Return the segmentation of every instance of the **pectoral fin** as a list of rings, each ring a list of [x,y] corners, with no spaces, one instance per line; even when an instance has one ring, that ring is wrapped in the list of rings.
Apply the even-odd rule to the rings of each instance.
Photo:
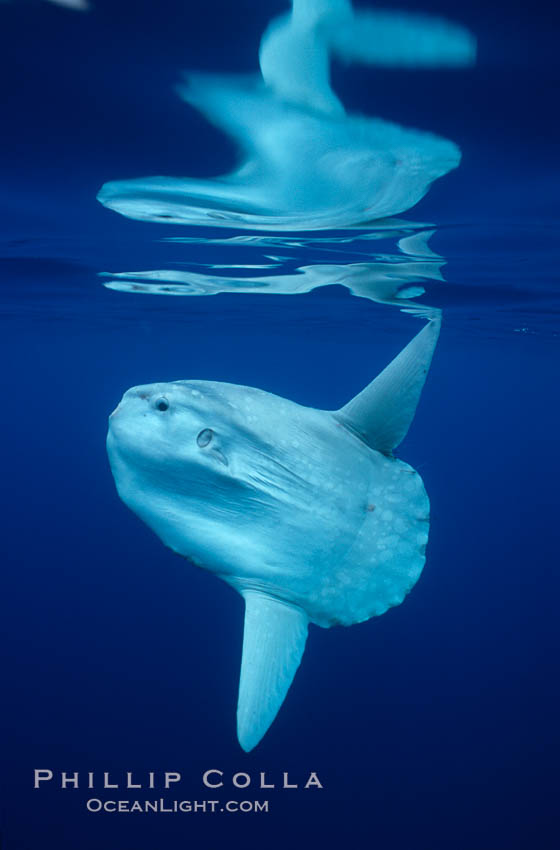
[[[387,454],[404,439],[413,419],[419,399],[430,365],[439,334],[441,320],[439,315],[430,320],[428,324],[366,388],[342,408],[334,413],[336,419],[358,435],[372,448]]]
[[[274,720],[284,700],[301,660],[307,638],[308,618],[302,609],[255,591],[246,591],[244,595],[246,606],[241,670],[237,716],[237,732],[240,745],[247,752],[253,749],[260,741]]]

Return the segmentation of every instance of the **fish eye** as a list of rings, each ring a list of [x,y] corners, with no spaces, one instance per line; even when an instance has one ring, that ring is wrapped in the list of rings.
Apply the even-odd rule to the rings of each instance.
[[[155,402],[155,407],[158,411],[163,412],[167,411],[170,407],[168,400],[164,397],[159,397]]]
[[[214,434],[213,429],[206,428],[199,433],[197,437],[197,443],[199,447],[203,448],[209,445],[213,438]]]

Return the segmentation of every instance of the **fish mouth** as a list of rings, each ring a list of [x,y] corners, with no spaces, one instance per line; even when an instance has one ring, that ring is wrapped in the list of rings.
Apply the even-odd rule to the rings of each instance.
[[[149,401],[159,390],[163,395],[167,385],[162,385],[154,384],[152,385],[144,385],[133,387],[125,392],[125,393],[113,411],[109,414],[109,422],[122,412],[132,402],[139,400],[144,401]]]

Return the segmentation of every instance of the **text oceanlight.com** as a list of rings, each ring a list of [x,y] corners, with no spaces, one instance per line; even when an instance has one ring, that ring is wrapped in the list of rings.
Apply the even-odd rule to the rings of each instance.
[[[94,798],[87,801],[86,807],[89,812],[122,813],[208,813],[224,812],[231,813],[261,813],[269,811],[269,800],[254,801],[246,800],[241,801],[233,800],[226,801],[210,800],[193,801],[185,800],[166,800],[162,798],[158,800],[133,801],[125,800],[108,800],[104,801]]]
[[[312,791],[324,788],[317,772],[312,771],[297,775],[284,771],[268,772],[262,771],[247,773],[243,771],[229,772],[216,768],[207,769],[198,775],[198,780],[188,779],[177,771],[58,771],[44,768],[34,770],[33,787],[38,793],[47,789],[65,792],[64,799],[76,794],[84,797],[79,801],[91,814],[141,814],[160,813],[164,814],[247,813],[265,813],[269,811],[270,799],[249,799],[254,792],[266,792],[267,798],[278,793],[291,795],[298,791]],[[225,794],[226,799],[169,799],[164,796],[156,797],[157,792],[177,792],[181,786],[189,786],[189,796],[206,795],[209,789],[215,795]],[[229,795],[239,793],[248,799],[228,799]],[[141,795],[137,792],[145,792],[147,799],[134,799]],[[199,785],[199,790],[192,793],[193,784]],[[133,799],[114,799],[118,796]]]

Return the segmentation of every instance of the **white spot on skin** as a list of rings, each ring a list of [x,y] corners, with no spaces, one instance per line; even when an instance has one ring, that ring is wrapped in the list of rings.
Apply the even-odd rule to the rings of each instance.
[[[284,506],[291,509],[287,521],[274,535],[275,541],[285,542],[285,554],[274,550],[274,562],[263,579],[263,585],[274,580],[274,587],[289,587],[295,601],[307,609],[313,621],[323,626],[361,622],[400,602],[419,576],[424,562],[424,547],[419,536],[426,529],[429,506],[420,478],[399,461],[392,461],[347,439],[344,432],[331,435],[329,428],[322,429],[321,413],[287,405],[276,406],[276,399],[265,398],[272,408],[244,400],[245,389],[227,387],[225,418],[235,409],[234,425],[239,424],[261,436],[270,447],[271,458],[279,460],[279,466],[265,464],[257,447],[255,476],[262,473],[264,480],[256,482],[268,493],[269,478],[279,486],[272,492],[273,522]],[[268,552],[268,501],[250,497],[240,520],[228,524],[232,506],[231,493],[226,493],[223,520],[224,530],[217,543],[240,554],[240,566],[249,576],[263,570],[261,553],[236,544],[239,537],[242,541],[246,523]],[[207,398],[206,391],[188,387],[184,401],[195,400],[197,409]],[[212,533],[196,544],[213,552],[216,538]],[[182,522],[176,536],[186,536],[195,525]],[[252,443],[242,457],[243,464],[250,465]],[[165,514],[161,522],[170,525],[174,516]],[[212,411],[215,388],[214,384],[208,402]],[[267,521],[261,534],[259,523],[262,517]],[[193,429],[188,415],[185,428]],[[286,467],[295,474],[293,478],[286,474]]]

